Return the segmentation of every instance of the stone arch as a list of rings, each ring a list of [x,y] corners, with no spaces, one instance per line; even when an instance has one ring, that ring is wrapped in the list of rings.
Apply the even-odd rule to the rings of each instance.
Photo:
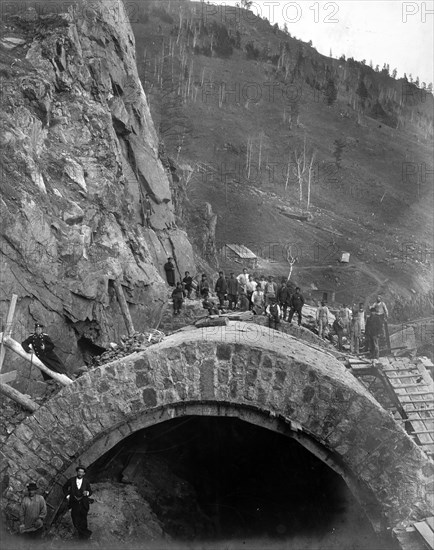
[[[192,414],[219,416],[236,416],[246,421],[262,425],[293,437],[342,475],[378,530],[382,521],[388,528],[405,519],[421,519],[430,513],[429,491],[434,475],[433,465],[402,429],[345,368],[331,355],[292,337],[260,326],[243,323],[231,323],[227,326],[179,331],[145,350],[91,371],[63,390],[18,426],[5,443],[2,452],[1,472],[4,485],[3,511],[11,519],[27,482],[34,479],[47,490],[52,520],[62,500],[62,485],[81,459],[90,464],[128,435],[145,427],[179,415]]]

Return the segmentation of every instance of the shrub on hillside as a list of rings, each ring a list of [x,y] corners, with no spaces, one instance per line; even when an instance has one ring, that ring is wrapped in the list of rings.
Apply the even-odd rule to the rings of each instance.
[[[331,106],[332,105],[333,105],[337,98],[337,89],[334,80],[331,78],[329,78],[326,86],[324,91],[327,101],[327,105]]]
[[[247,59],[259,60],[258,59],[261,53],[259,49],[254,46],[253,42],[249,41],[245,46],[245,48]]]
[[[214,21],[211,26],[211,33],[213,37],[214,41],[214,51],[218,57],[228,58],[232,55],[233,51],[232,41],[228,33],[227,28],[223,24],[219,24]]]
[[[365,106],[365,103],[369,96],[369,94],[363,79],[361,79],[357,88],[356,92],[359,96],[363,107]]]
[[[158,16],[160,19],[162,21],[169,24],[173,24],[173,20],[174,21],[172,17],[163,7],[153,6],[152,9],[152,14]]]

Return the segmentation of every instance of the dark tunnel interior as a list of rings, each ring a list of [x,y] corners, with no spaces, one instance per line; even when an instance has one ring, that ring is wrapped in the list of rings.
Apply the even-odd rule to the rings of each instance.
[[[395,547],[394,540],[376,535],[359,505],[340,476],[296,441],[283,435],[233,418],[186,416],[143,429],[123,440],[89,467],[88,478],[94,483],[108,480],[135,484],[172,538],[181,541],[255,540],[259,538],[274,541],[278,549],[286,541],[296,540],[311,541],[312,548],[370,548],[391,550]]]

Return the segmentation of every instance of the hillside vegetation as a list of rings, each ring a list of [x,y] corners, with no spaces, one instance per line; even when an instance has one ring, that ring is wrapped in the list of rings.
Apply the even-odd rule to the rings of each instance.
[[[218,215],[216,235],[218,249],[224,243],[243,243],[262,257],[259,270],[281,276],[288,273],[287,254],[298,258],[292,276],[315,298],[323,291],[336,292],[336,301],[362,301],[381,290],[391,302],[424,301],[431,288],[433,100],[432,94],[403,79],[394,80],[385,69],[379,72],[356,60],[334,59],[323,56],[314,49],[246,10],[180,1],[145,2],[131,16],[136,42],[137,64],[161,143],[161,150],[174,160],[183,192],[188,198],[183,212],[191,239],[197,238],[198,228],[191,225],[188,212],[205,199]],[[286,213],[310,210],[311,220],[303,222],[287,217]],[[337,263],[342,251],[351,252],[350,266]],[[234,268],[222,258],[221,265]]]

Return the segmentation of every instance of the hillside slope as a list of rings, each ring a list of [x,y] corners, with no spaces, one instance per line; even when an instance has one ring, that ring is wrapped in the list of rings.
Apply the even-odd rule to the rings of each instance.
[[[425,296],[431,290],[433,179],[432,170],[433,96],[403,80],[399,81],[353,60],[330,59],[252,14],[243,17],[243,10],[224,11],[194,2],[147,2],[135,15],[133,27],[136,38],[138,68],[160,136],[169,154],[184,168],[190,202],[208,200],[218,216],[217,247],[229,242],[243,243],[265,259],[259,270],[280,275],[287,274],[286,251],[290,248],[299,261],[295,265],[293,278],[309,289],[336,293],[336,301],[362,301],[381,290],[391,302],[414,299],[414,293]],[[311,221],[303,223],[284,216],[278,208],[284,205],[296,211],[307,209],[307,176],[305,172],[301,201],[294,152],[302,152],[305,146],[308,164],[314,152],[310,196]],[[342,251],[351,252],[351,265],[347,270],[336,263]],[[232,267],[223,258],[222,266]]]

